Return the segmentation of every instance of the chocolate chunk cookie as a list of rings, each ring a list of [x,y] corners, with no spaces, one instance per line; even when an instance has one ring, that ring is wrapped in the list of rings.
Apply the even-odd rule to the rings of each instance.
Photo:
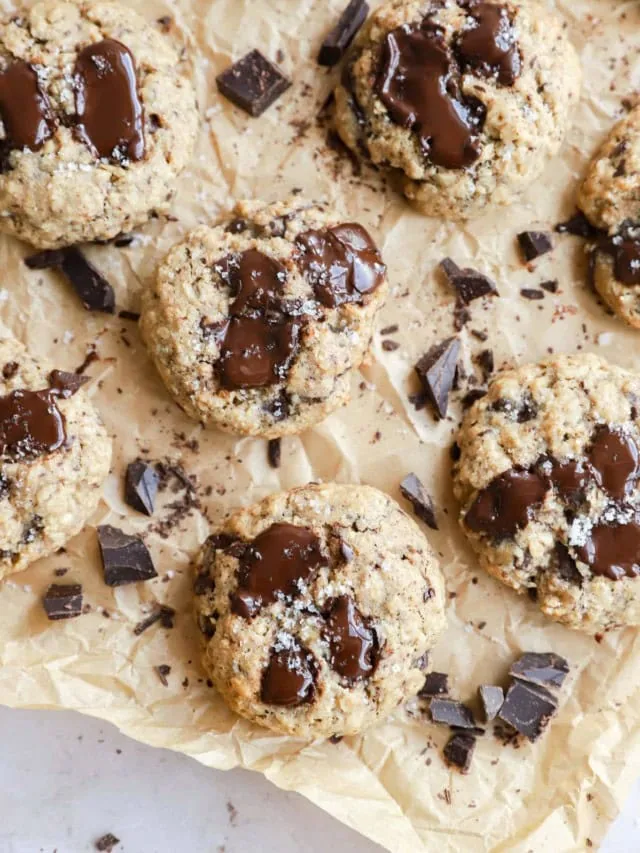
[[[173,195],[173,181],[186,165],[194,145],[198,122],[193,85],[182,76],[179,59],[168,38],[127,7],[111,2],[66,2],[62,0],[45,0],[0,23],[0,228],[41,248],[55,248],[84,241],[106,240],[145,222],[152,213],[165,212]]]
[[[204,664],[219,692],[236,713],[276,731],[302,737],[323,737],[358,733],[390,713],[398,704],[416,694],[424,680],[424,657],[444,627],[444,586],[436,557],[418,527],[390,498],[369,486],[310,485],[266,498],[257,505],[237,512],[205,544],[196,565],[195,594],[199,625],[205,641]]]
[[[592,355],[557,356],[547,361],[499,373],[489,386],[487,394],[466,413],[458,438],[460,457],[454,466],[454,490],[461,504],[461,523],[485,570],[519,592],[531,594],[546,615],[573,628],[596,632],[640,622],[640,377]]]
[[[23,346],[16,340],[5,338],[0,341],[0,578],[25,568],[35,560],[53,553],[80,530],[97,507],[103,482],[109,471],[111,455],[111,441],[85,389],[83,377],[46,367],[27,355]]]
[[[425,214],[461,220],[478,214],[489,205],[508,204],[541,173],[548,160],[557,152],[567,130],[570,110],[578,95],[581,77],[578,60],[559,20],[547,7],[537,3],[505,3],[459,0],[444,3],[433,0],[387,0],[374,12],[351,48],[336,95],[336,123],[342,139],[355,153],[381,167],[401,172],[405,194]]]
[[[591,241],[593,283],[605,303],[620,317],[634,327],[640,328],[640,106],[637,106],[615,126],[590,165],[587,175],[579,191],[578,204],[595,231]]]
[[[341,223],[321,206],[305,205],[298,200],[267,206],[254,202],[238,203],[231,219],[215,227],[200,227],[168,254],[144,300],[140,327],[152,356],[170,392],[186,412],[203,423],[236,433],[272,438],[309,428],[349,400],[351,377],[367,355],[376,315],[387,293],[386,269],[371,236],[359,223]]]

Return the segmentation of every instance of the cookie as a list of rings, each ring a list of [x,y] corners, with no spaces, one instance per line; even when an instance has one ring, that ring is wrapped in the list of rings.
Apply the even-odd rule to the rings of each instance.
[[[343,142],[357,154],[378,166],[399,173],[405,194],[424,214],[458,220],[476,216],[491,205],[508,205],[539,176],[549,159],[558,151],[569,123],[570,111],[579,93],[581,74],[577,55],[568,41],[559,18],[545,5],[537,3],[497,3],[474,0],[387,0],[373,13],[349,52],[340,84],[336,90],[336,125]]]
[[[215,227],[200,227],[169,252],[142,304],[141,330],[154,361],[171,394],[187,413],[205,424],[235,433],[272,438],[299,432],[315,424],[349,400],[351,378],[367,354],[376,315],[387,295],[386,269],[369,233],[357,223],[341,223],[323,206],[305,205],[298,200],[265,206],[257,202],[239,203],[229,220]]]
[[[109,472],[112,444],[84,386],[85,377],[51,369],[28,355],[22,344],[8,337],[0,341],[0,578],[25,568],[35,560],[54,553],[82,528],[98,505],[102,484]]]
[[[454,491],[461,505],[460,522],[485,570],[520,593],[528,593],[546,615],[575,629],[602,631],[621,626],[640,625],[640,377],[592,355],[558,355],[546,361],[499,373],[490,384],[487,395],[473,405],[464,417],[457,441],[461,452],[454,466]]]
[[[585,179],[579,190],[578,205],[592,226],[599,232],[592,242],[591,251],[592,281],[597,291],[613,312],[634,327],[640,328],[640,104],[615,126],[590,165]]]
[[[112,2],[66,2],[62,0],[45,0],[0,23],[0,229],[43,249],[52,249],[84,241],[108,240],[147,221],[150,216],[167,211],[174,192],[173,183],[190,158],[196,138],[198,119],[193,87],[180,70],[179,58],[169,39],[132,10]]]
[[[275,731],[305,738],[358,733],[390,713],[400,703],[414,696],[423,683],[428,653],[444,626],[444,587],[436,556],[416,524],[388,497],[370,486],[310,485],[270,497],[233,515],[205,544],[196,565],[195,596],[198,621],[205,643],[204,665],[218,691],[233,711]]]

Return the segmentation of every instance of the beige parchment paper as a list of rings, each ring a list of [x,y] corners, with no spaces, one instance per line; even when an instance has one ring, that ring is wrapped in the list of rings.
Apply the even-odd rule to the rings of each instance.
[[[198,89],[203,124],[193,164],[181,180],[174,221],[157,221],[140,230],[131,248],[90,247],[87,254],[116,287],[119,309],[138,310],[140,293],[165,251],[191,227],[218,217],[238,198],[282,199],[294,190],[329,201],[338,211],[367,225],[381,245],[394,288],[379,325],[399,324],[397,351],[383,352],[379,335],[350,405],[313,431],[284,442],[281,469],[267,467],[265,442],[203,431],[171,402],[157,378],[132,321],[85,312],[67,285],[53,273],[29,272],[22,263],[29,248],[7,237],[0,240],[0,324],[61,369],[75,369],[93,346],[100,358],[90,366],[91,390],[115,441],[114,467],[93,523],[61,553],[0,585],[0,702],[13,707],[68,708],[107,720],[141,742],[181,751],[218,770],[240,766],[260,772],[281,788],[298,791],[342,821],[393,851],[582,851],[599,844],[640,770],[640,633],[631,629],[608,635],[600,642],[546,622],[533,606],[480,573],[458,529],[450,484],[448,451],[461,411],[456,399],[449,419],[436,424],[428,411],[416,412],[406,398],[415,389],[412,365],[428,347],[453,333],[453,296],[434,271],[446,254],[495,278],[501,297],[472,307],[472,320],[461,334],[467,370],[479,349],[493,348],[498,366],[537,359],[550,351],[593,350],[624,366],[640,369],[640,336],[606,314],[585,286],[582,247],[576,237],[557,238],[555,251],[527,270],[516,255],[515,233],[529,228],[547,228],[573,212],[574,190],[588,158],[622,110],[622,101],[640,88],[640,4],[635,0],[563,0],[556,4],[582,57],[585,81],[574,125],[560,155],[520,203],[462,227],[418,216],[369,168],[356,177],[348,160],[332,151],[316,118],[337,74],[317,68],[314,60],[320,41],[344,5],[344,0],[131,0],[150,21],[169,13]],[[234,507],[313,479],[371,483],[398,498],[398,482],[414,470],[436,497],[441,531],[428,535],[441,556],[449,592],[449,627],[433,657],[434,667],[450,674],[454,695],[469,700],[480,683],[501,679],[519,650],[555,650],[573,664],[558,716],[541,742],[514,750],[488,736],[480,740],[469,777],[448,771],[439,755],[448,733],[429,723],[417,706],[404,709],[366,735],[333,744],[279,737],[234,717],[204,681],[191,612],[189,560],[214,524]],[[292,89],[261,119],[250,119],[218,96],[213,78],[231,61],[255,46],[280,63],[294,81]],[[153,582],[110,590],[102,581],[95,530],[96,523],[110,523],[145,536],[160,575]],[[194,481],[193,508],[166,533],[165,520],[179,515],[186,493],[176,478],[162,495],[153,520],[134,513],[122,502],[125,465],[140,455],[180,465]],[[82,581],[90,611],[74,621],[47,623],[39,600],[57,568],[69,568],[65,581]],[[178,610],[173,631],[156,625],[138,637],[132,629],[159,601]],[[520,289],[558,278],[560,291],[535,303],[521,298]],[[168,687],[162,685],[153,667],[169,663]],[[484,345],[469,333],[472,328],[489,334]]]

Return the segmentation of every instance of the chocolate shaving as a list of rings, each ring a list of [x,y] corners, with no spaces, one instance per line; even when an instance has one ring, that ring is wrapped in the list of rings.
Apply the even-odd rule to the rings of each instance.
[[[452,337],[433,347],[421,358],[415,366],[416,372],[438,418],[445,418],[447,414],[449,395],[453,385],[460,349],[460,343],[457,338]]]
[[[437,531],[438,527],[433,501],[431,497],[420,480],[414,473],[409,473],[402,481],[400,485],[400,490],[404,498],[412,504],[415,514],[431,528]]]

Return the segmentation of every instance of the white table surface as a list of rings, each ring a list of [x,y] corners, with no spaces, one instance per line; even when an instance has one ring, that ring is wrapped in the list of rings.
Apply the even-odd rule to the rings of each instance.
[[[111,726],[70,712],[16,711],[0,707],[0,853],[91,853],[98,838],[109,831],[122,840],[115,850],[130,853],[271,853],[373,853],[382,849],[337,822],[298,795],[281,792],[259,775],[239,770],[224,773],[211,770],[182,755],[144,746],[121,735]],[[640,783],[633,793],[623,817],[617,822],[601,850],[605,853],[637,853],[640,849]]]

